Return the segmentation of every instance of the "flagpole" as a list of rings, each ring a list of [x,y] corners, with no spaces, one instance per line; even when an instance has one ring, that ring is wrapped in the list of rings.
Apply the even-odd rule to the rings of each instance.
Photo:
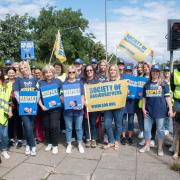
[[[88,124],[89,138],[90,141],[91,139],[91,133],[90,124],[89,117],[88,106],[86,105],[87,118]],[[86,91],[85,84],[84,86],[85,92],[85,96],[86,104],[87,104]]]
[[[49,62],[50,65],[52,58],[54,52],[55,46],[55,41],[54,44],[53,48]]]

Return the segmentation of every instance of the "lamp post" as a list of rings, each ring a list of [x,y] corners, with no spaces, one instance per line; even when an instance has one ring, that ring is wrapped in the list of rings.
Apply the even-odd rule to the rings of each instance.
[[[105,43],[106,57],[106,62],[107,60],[107,0],[104,0],[105,6]]]

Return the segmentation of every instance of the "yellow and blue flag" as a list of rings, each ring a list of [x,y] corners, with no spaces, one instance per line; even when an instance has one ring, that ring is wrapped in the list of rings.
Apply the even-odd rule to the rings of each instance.
[[[62,63],[67,60],[66,59],[66,58],[62,42],[61,35],[58,29],[58,33],[57,33],[55,42],[54,47],[54,53],[57,59]]]

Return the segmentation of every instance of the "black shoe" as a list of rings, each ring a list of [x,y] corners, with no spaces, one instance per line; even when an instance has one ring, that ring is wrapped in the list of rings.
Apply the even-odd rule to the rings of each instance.
[[[131,145],[133,144],[133,139],[132,138],[128,138],[128,144]]]
[[[124,145],[126,145],[126,138],[123,137],[121,140],[121,144]]]
[[[17,149],[21,148],[23,144],[22,143],[21,141],[18,141],[16,145],[16,149]]]
[[[9,147],[14,146],[15,141],[13,140],[9,140],[9,144],[8,145]]]

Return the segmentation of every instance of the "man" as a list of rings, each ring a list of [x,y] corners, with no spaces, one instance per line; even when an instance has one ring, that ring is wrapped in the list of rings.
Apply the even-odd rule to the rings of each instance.
[[[35,76],[35,71],[36,67],[37,66],[33,65],[32,64],[31,71],[32,76]]]
[[[83,59],[82,61],[79,57],[78,59],[75,59],[74,65],[75,65],[77,72],[77,80],[81,80],[83,77]]]
[[[34,71],[34,75],[38,81],[40,81],[42,77],[42,73],[40,68],[36,68]]]
[[[171,89],[174,95],[174,112],[178,112],[176,111],[180,110],[180,63],[178,64],[176,69],[174,69],[173,73],[171,75],[170,79],[170,83]],[[173,134],[175,138],[176,131],[175,133],[176,125],[175,121],[172,122],[174,122],[173,125]],[[174,142],[173,144],[170,148],[169,151],[173,152],[174,150]]]
[[[8,69],[10,67],[12,67],[13,61],[9,59],[5,61],[5,68]]]
[[[120,74],[121,76],[124,72],[125,64],[123,60],[119,60],[117,63],[117,65],[119,69]]]
[[[96,72],[97,70],[97,66],[98,68],[97,64],[97,60],[95,58],[91,58],[90,61],[91,66],[92,65],[95,70]]]

